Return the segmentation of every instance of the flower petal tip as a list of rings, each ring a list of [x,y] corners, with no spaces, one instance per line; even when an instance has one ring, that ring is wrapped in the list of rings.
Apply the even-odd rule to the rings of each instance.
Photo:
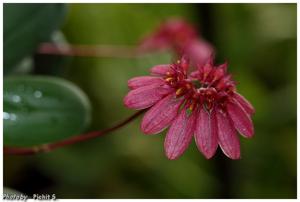
[[[123,103],[127,108],[131,108],[131,106],[129,100],[128,94],[124,97],[123,102]]]
[[[225,155],[226,156],[232,160],[239,160],[241,159],[241,155],[240,148],[234,151],[231,151],[229,154],[227,150],[226,152],[221,146],[221,149]]]
[[[213,152],[213,150],[210,151],[206,150],[205,152],[205,150],[201,148],[197,145],[198,150],[202,153],[205,158],[205,159],[209,160],[210,159],[215,155],[217,147],[216,148]]]
[[[183,154],[177,155],[173,152],[172,152],[165,150],[165,155],[168,159],[169,160],[176,160],[181,156],[183,156],[181,155]]]
[[[241,160],[241,156],[240,155],[236,155],[238,156],[229,157],[230,159],[235,160]]]
[[[144,135],[148,136],[149,135],[154,135],[159,133],[160,132],[155,133],[147,128],[142,124],[141,123],[140,129]]]
[[[208,160],[213,158],[215,155],[218,147],[217,146],[214,150],[208,151],[200,151],[203,155],[205,158],[206,159]]]
[[[224,152],[223,148],[222,150],[225,155],[226,156],[232,160],[240,160],[241,159],[241,155],[240,152],[228,154],[229,153]]]
[[[205,159],[209,160],[213,158],[215,153],[209,154],[202,153],[205,158]]]
[[[245,139],[250,139],[254,138],[255,134],[253,130],[253,133],[245,134],[240,133],[242,137],[247,138]]]

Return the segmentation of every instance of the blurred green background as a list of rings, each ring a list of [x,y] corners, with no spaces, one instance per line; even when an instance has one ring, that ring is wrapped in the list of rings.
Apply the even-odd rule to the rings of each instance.
[[[177,160],[171,162],[164,156],[163,145],[164,134],[153,136],[143,135],[139,129],[140,118],[123,128],[106,136],[53,151],[53,152],[31,156],[4,156],[4,186],[31,195],[35,193],[55,193],[58,198],[296,198],[297,173],[296,164],[296,44],[296,4],[72,4],[67,6],[67,14],[61,29],[67,41],[72,44],[96,45],[100,44],[123,45],[134,45],[146,34],[152,31],[163,20],[169,17],[183,17],[198,27],[204,38],[213,44],[217,51],[217,60],[220,64],[226,59],[229,63],[229,71],[234,75],[234,79],[239,82],[238,89],[257,109],[253,119],[255,126],[255,138],[245,139],[241,137],[242,159],[237,161],[228,160],[219,150],[213,160],[207,160],[197,151],[194,141],[183,156]],[[66,78],[77,84],[88,96],[92,104],[92,125],[88,130],[104,129],[135,112],[125,108],[122,101],[127,92],[127,80],[133,76],[147,75],[150,67],[157,64],[169,63],[172,57],[169,52],[146,55],[135,59],[117,57],[112,58],[78,57],[74,58],[66,57],[48,56],[37,54],[32,58],[33,67],[30,74],[50,74]]]

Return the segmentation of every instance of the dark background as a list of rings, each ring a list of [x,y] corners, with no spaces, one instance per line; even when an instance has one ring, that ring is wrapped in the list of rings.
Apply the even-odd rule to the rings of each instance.
[[[255,136],[252,140],[241,138],[242,159],[237,161],[229,160],[220,150],[213,159],[207,160],[199,153],[193,143],[182,157],[175,161],[170,161],[164,156],[163,145],[164,134],[153,136],[144,136],[139,129],[140,119],[115,132],[103,137],[64,148],[49,153],[30,156],[4,156],[4,185],[29,195],[36,193],[54,193],[60,198],[296,198],[296,158],[296,10],[296,4],[73,4],[68,6],[68,13],[61,30],[70,44],[80,44],[95,45],[99,44],[134,45],[146,34],[152,31],[162,20],[172,16],[183,17],[198,27],[204,38],[211,42],[217,50],[217,61],[221,63],[226,59],[229,63],[229,71],[234,75],[234,79],[239,82],[238,91],[253,103],[256,113],[253,118],[255,126]],[[93,105],[93,122],[89,130],[103,129],[135,112],[123,106],[122,100],[128,91],[126,81],[133,76],[146,75],[150,67],[157,64],[170,62],[171,54],[167,53],[156,53],[133,59],[128,59],[117,56],[113,58],[90,57],[64,58],[65,62],[59,67],[55,66],[51,70],[51,64],[43,62],[46,56],[36,55],[34,74],[54,74],[65,77],[79,85],[87,94]]]

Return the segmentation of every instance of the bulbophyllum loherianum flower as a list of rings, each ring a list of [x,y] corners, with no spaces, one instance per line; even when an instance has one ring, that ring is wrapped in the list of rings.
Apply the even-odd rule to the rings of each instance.
[[[254,134],[254,130],[251,116],[254,112],[253,106],[241,95],[236,91],[236,84],[232,79],[231,75],[227,73],[227,62],[218,66],[214,65],[212,59],[204,65],[198,65],[197,70],[188,74],[189,64],[188,59],[184,55],[177,63],[168,65],[158,65],[151,68],[151,76],[144,76],[132,78],[128,81],[128,85],[131,90],[124,99],[124,103],[128,108],[137,109],[139,110],[149,108],[142,119],[141,130],[146,134],[157,134],[169,127],[165,140],[164,146],[166,155],[169,159],[175,159],[182,155],[187,148],[194,136],[197,147],[207,159],[213,157],[219,145],[225,155],[232,159],[240,159],[240,143],[237,135],[237,131],[246,138],[251,138]]]
[[[165,49],[171,49],[179,56],[184,54],[189,55],[192,64],[204,65],[214,53],[213,47],[207,41],[202,38],[195,27],[183,19],[179,18],[169,18],[160,24],[152,33],[147,36],[140,42],[139,46],[139,50],[143,52],[148,51],[153,51]]]

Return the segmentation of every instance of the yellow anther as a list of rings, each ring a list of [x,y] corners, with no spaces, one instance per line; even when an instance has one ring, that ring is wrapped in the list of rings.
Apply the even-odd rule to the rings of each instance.
[[[169,77],[165,79],[168,83],[169,82],[173,80],[173,78],[171,77]]]
[[[166,72],[166,75],[169,76],[171,75],[171,72],[167,71],[169,72]]]
[[[176,90],[176,95],[179,96],[177,95],[182,95],[183,91],[184,93],[184,88],[180,88]]]
[[[192,112],[195,106],[195,103],[192,103],[189,107],[189,108]]]
[[[180,88],[176,90],[176,94],[177,96],[182,94],[184,90],[184,88]]]

